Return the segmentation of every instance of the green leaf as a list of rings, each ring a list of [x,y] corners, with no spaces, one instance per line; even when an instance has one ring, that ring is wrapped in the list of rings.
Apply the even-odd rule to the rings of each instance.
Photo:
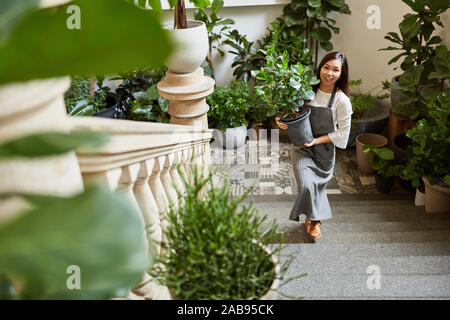
[[[14,27],[27,12],[39,7],[40,0],[23,0],[19,1],[15,0],[2,0],[0,7],[0,43],[6,40],[10,32]]]
[[[417,36],[420,32],[421,25],[417,20],[419,19],[418,15],[411,14],[407,14],[406,16],[405,14],[403,21],[399,24],[399,28],[402,34],[407,38],[411,38]]]
[[[305,92],[302,94],[302,98],[305,100],[313,100],[315,98],[315,94],[313,90]]]
[[[31,80],[37,78],[56,77],[66,75],[77,75],[112,74],[124,72],[140,67],[162,65],[169,56],[172,46],[170,39],[164,31],[152,10],[143,10],[128,2],[121,0],[77,0],[63,6],[33,12],[24,17],[12,32],[0,51],[0,83]],[[72,21],[74,14],[67,14],[67,8],[75,3],[80,9],[80,29],[69,30],[66,23]],[[43,34],[47,40],[43,41]],[[120,21],[120,27],[116,26]]]
[[[321,6],[321,0],[308,0],[308,5],[314,8],[317,8]]]
[[[343,0],[328,0],[329,3],[338,8],[341,8],[345,6],[345,1]]]
[[[214,0],[212,3],[211,10],[214,14],[218,14],[218,13],[222,8],[224,4],[224,1],[222,0]]]
[[[0,227],[0,271],[4,272],[13,280],[23,282],[24,286],[20,293],[20,298],[27,299],[105,299],[123,296],[136,285],[150,265],[151,260],[145,240],[145,230],[142,219],[137,211],[124,199],[103,187],[97,186],[88,186],[84,192],[71,198],[48,197],[30,198],[34,208],[12,221]],[[78,266],[80,274],[80,289],[69,289],[67,284],[73,283],[70,278],[74,273],[68,266]]]
[[[162,9],[160,0],[148,0],[148,3],[150,7],[154,10],[157,15],[160,15],[162,13]]]
[[[312,30],[311,34],[313,38],[314,38],[322,42],[325,42],[330,40],[332,35],[331,34],[330,30],[324,27],[319,27],[319,28]]]
[[[87,146],[96,147],[108,141],[109,135],[105,133],[80,131],[75,131],[71,133],[51,132],[38,133],[7,141],[0,145],[0,160],[2,159],[14,157],[25,157],[29,158],[42,157],[66,153],[82,146]]]
[[[157,100],[160,96],[158,90],[156,86],[156,84],[154,84],[148,88],[146,92],[149,98],[153,100]]]

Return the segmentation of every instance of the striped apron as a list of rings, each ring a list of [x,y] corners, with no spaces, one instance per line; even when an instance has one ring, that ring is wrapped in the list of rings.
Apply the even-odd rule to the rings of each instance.
[[[294,173],[298,189],[298,196],[289,216],[289,220],[299,221],[299,214],[305,214],[309,220],[314,221],[326,220],[332,218],[331,208],[326,193],[326,187],[333,175],[335,160],[335,145],[331,142],[329,143],[316,145],[298,149],[292,149],[291,156]],[[314,138],[322,136],[334,131],[334,122],[331,108],[337,88],[334,89],[327,108],[323,107],[309,106],[311,110],[310,119],[311,126]]]

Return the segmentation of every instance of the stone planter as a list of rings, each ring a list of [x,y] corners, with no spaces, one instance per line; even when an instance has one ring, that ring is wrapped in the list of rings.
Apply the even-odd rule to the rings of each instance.
[[[389,118],[390,106],[382,103],[378,101],[375,101],[375,106],[371,109],[367,110],[360,119],[352,120],[352,126],[347,144],[347,148],[354,147],[356,142],[356,138],[359,134],[366,133],[379,133],[383,131],[387,124]]]
[[[356,152],[358,169],[365,174],[370,174],[374,172],[373,168],[370,165],[370,160],[372,157],[372,155],[363,152],[363,147],[366,143],[374,147],[379,148],[386,146],[388,141],[384,136],[378,134],[370,133],[365,133],[357,136],[356,141]]]
[[[241,126],[233,128],[227,128],[224,132],[214,128],[213,136],[215,137],[218,146],[222,146],[225,149],[232,149],[239,148],[245,145],[247,134],[247,126]]]
[[[208,53],[209,48],[208,35],[205,24],[201,21],[192,20],[187,22],[187,29],[173,29],[173,22],[167,23],[164,24],[164,28],[168,30],[177,48],[170,58],[167,64],[169,71],[175,73],[192,73],[198,68],[205,59]]]
[[[286,120],[280,119],[280,121],[288,125],[288,134],[291,141],[295,146],[304,146],[305,143],[309,143],[314,139],[311,127],[309,118],[311,111],[308,107],[305,112],[296,118],[294,119]]]
[[[450,213],[450,188],[438,185],[431,185],[429,181],[426,177],[422,177],[425,184],[425,211],[428,213]]]

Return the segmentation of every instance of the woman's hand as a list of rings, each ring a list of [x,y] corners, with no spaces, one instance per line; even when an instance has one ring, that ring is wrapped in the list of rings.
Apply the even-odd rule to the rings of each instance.
[[[305,147],[309,147],[313,146],[317,144],[317,142],[316,138],[312,138],[314,139],[309,143],[305,143],[304,146],[294,146],[294,149],[300,149]]]
[[[278,127],[281,129],[286,130],[288,129],[288,125],[283,123],[279,121],[280,119],[280,117],[276,117],[275,119]]]

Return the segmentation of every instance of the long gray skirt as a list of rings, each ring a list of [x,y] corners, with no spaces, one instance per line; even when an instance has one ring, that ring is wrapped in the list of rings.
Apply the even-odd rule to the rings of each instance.
[[[326,220],[332,218],[331,208],[326,193],[326,187],[333,175],[335,159],[335,147],[333,143],[317,145],[309,148],[292,149],[291,157],[293,168],[298,190],[298,196],[289,217],[290,220],[299,221],[299,215],[304,214],[312,221]]]

